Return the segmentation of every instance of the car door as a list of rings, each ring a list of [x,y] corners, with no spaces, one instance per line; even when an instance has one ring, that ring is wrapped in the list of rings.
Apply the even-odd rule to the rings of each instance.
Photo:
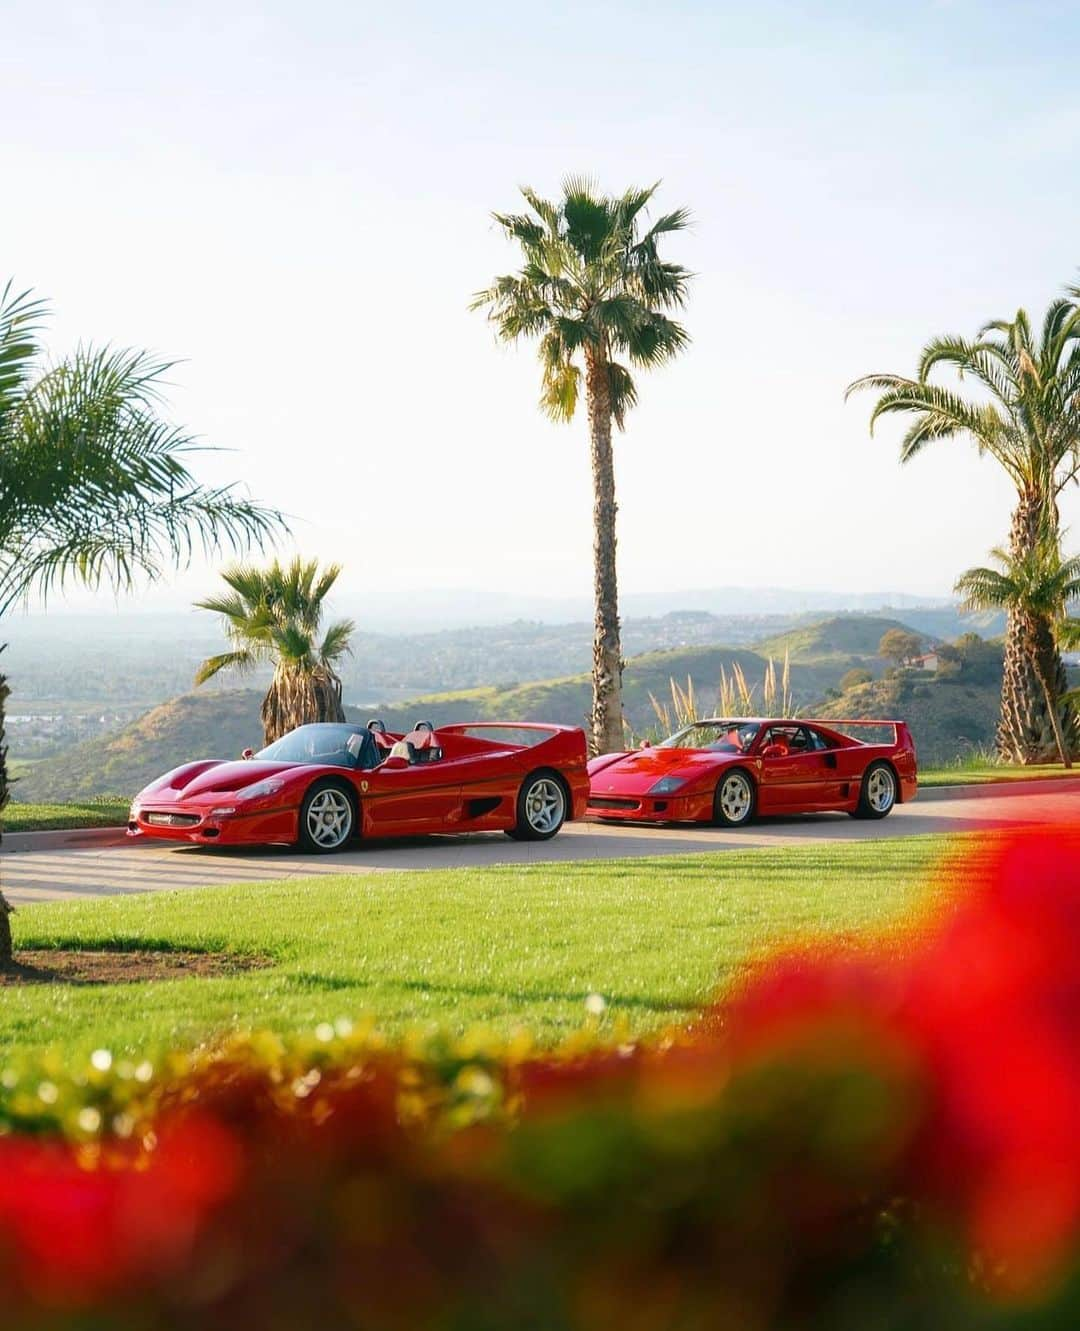
[[[453,830],[460,818],[461,804],[460,779],[453,766],[438,760],[399,767],[383,765],[363,775],[360,783],[360,796],[364,812],[364,833],[371,836],[408,835]]]
[[[806,726],[791,724],[771,727],[760,742],[759,808],[762,813],[802,812],[828,807],[828,790],[830,779],[835,783],[835,763],[830,764],[828,749],[820,746],[812,732]],[[787,750],[781,754],[769,752],[776,745]]]

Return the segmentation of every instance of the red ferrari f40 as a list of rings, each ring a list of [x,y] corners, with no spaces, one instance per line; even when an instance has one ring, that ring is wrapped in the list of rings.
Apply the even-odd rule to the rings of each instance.
[[[695,722],[660,743],[629,752],[600,755],[589,763],[590,790],[587,813],[606,820],[658,822],[707,822],[730,827],[745,825],[755,816],[842,810],[859,818],[884,818],[898,802],[911,801],[918,791],[915,747],[906,724],[898,721],[833,721],[712,718]],[[861,739],[848,732],[861,729],[867,737]]]
[[[436,727],[422,721],[406,736],[388,732],[380,721],[366,725],[327,723],[302,725],[254,755],[249,749],[240,761],[203,760],[182,765],[146,787],[133,801],[128,820],[128,835],[208,845],[296,844],[312,853],[338,851],[358,838],[401,837],[421,834],[502,831],[519,840],[545,840],[555,835],[566,820],[584,816],[588,788],[586,741],[580,727],[515,723],[467,723]]]

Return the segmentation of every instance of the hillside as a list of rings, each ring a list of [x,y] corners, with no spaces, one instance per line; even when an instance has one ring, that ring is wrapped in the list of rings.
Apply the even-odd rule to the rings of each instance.
[[[420,716],[438,723],[496,717],[511,720],[547,720],[570,724],[583,724],[591,703],[591,679],[586,673],[563,678],[499,688],[493,687],[425,695],[398,706],[379,708],[379,714],[393,729],[409,725]],[[627,660],[623,678],[623,711],[636,731],[656,724],[649,693],[664,701],[670,696],[670,682],[673,678],[682,686],[691,677],[701,707],[711,711],[716,698],[721,669],[729,673],[736,664],[744,671],[748,683],[760,690],[768,658],[756,651],[726,647],[696,647],[686,649],[646,653]],[[833,661],[791,665],[791,688],[797,704],[805,705],[835,686],[849,664],[846,657]]]
[[[12,799],[17,802],[53,802],[98,795],[131,796],[157,776],[187,759],[203,756],[235,757],[247,746],[261,743],[262,730],[259,717],[262,694],[255,690],[187,694],[156,707],[109,738],[89,740],[72,746],[61,756],[38,761],[12,787]]]
[[[895,718],[907,721],[914,738],[921,765],[945,764],[973,750],[992,748],[999,711],[1002,665],[1002,653],[1000,643],[987,643],[973,636],[961,642],[958,658],[935,676],[926,676],[917,671],[900,671],[849,690],[812,710],[821,719]]]
[[[202,756],[231,756],[260,741],[259,690],[187,694],[156,707],[108,738],[90,740],[70,746],[61,756],[39,759],[13,788],[13,799],[24,802],[67,800],[94,795],[131,795],[157,775],[187,759]],[[363,710],[348,709],[351,717],[361,720],[377,713],[391,729],[408,729],[421,717],[439,724],[478,719],[541,720],[583,725],[591,700],[591,682],[585,673],[559,679],[423,695],[403,704],[389,704]],[[737,662],[750,684],[760,686],[767,660],[756,652],[727,647],[695,647],[643,654],[628,661],[624,677],[624,707],[632,725],[639,730],[656,724],[648,693],[667,699],[672,677],[682,685],[691,676],[702,707],[712,708],[722,666],[728,673]],[[845,660],[792,666],[791,681],[796,701],[804,705],[834,687],[847,664]]]
[[[786,653],[792,664],[843,660],[847,666],[881,667],[882,663],[878,655],[878,646],[883,635],[892,628],[910,631],[911,626],[894,619],[869,616],[838,616],[795,628],[752,643],[754,651],[781,661]]]

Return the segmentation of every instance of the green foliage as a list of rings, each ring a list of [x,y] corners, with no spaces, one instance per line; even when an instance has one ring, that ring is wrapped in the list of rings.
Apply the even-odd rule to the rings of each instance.
[[[1065,297],[1051,303],[1037,336],[1025,311],[1019,310],[1012,321],[996,320],[985,325],[973,342],[957,335],[933,338],[923,351],[915,379],[889,374],[871,374],[851,384],[847,393],[868,389],[880,393],[871,416],[871,430],[882,416],[898,414],[914,418],[901,444],[901,460],[906,463],[932,441],[967,437],[1004,468],[1020,493],[1038,498],[1048,513],[1055,498],[1080,472],[1080,305]],[[939,366],[953,371],[959,383],[976,385],[977,396],[966,397],[931,380]]]
[[[841,692],[859,687],[872,682],[873,676],[869,670],[861,667],[856,667],[846,672],[839,681],[839,688]]]
[[[206,659],[196,674],[195,684],[201,684],[225,668],[247,672],[262,662],[310,671],[321,668],[332,670],[349,650],[349,640],[356,627],[352,620],[344,619],[331,624],[319,641],[324,602],[340,574],[342,566],[332,563],[320,572],[317,559],[305,562],[297,557],[284,567],[277,559],[266,570],[238,564],[224,570],[221,575],[230,591],[196,603],[197,607],[221,615],[233,650]]]
[[[528,187],[521,190],[529,210],[526,214],[493,214],[506,236],[520,246],[524,264],[518,272],[497,278],[491,287],[476,294],[471,308],[486,309],[502,340],[538,339],[542,378],[541,407],[553,420],[570,421],[576,412],[582,379],[581,360],[594,359],[607,377],[611,414],[620,429],[638,397],[629,368],[612,357],[623,357],[634,367],[648,368],[662,364],[677,354],[689,341],[684,328],[663,312],[684,306],[691,275],[687,269],[661,258],[662,239],[687,227],[690,215],[684,208],[662,216],[650,226],[643,226],[644,213],[658,186],[628,190],[621,197],[601,196],[589,180],[568,176],[558,203],[543,199]]]
[[[17,802],[8,805],[2,816],[4,832],[20,832],[68,829],[121,827],[126,824],[130,800],[105,797],[95,797],[74,803],[32,804]]]
[[[922,653],[923,641],[921,635],[900,628],[890,629],[883,634],[878,645],[878,654],[885,659],[894,661],[899,665],[903,665],[916,658]]]
[[[188,458],[199,449],[190,436],[158,417],[163,379],[171,366],[141,352],[80,347],[71,358],[47,366],[39,339],[45,310],[41,302],[15,292],[9,282],[0,294],[0,615],[35,591],[44,597],[72,581],[95,587],[105,582],[121,590],[131,589],[139,573],[154,578],[173,565],[186,563],[196,549],[211,553],[226,547],[248,547],[284,526],[280,515],[242,498],[234,486],[210,488],[199,485],[189,469]]]

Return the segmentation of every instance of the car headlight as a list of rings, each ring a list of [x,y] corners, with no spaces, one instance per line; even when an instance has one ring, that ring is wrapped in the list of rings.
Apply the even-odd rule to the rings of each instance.
[[[265,779],[243,789],[237,792],[237,798],[244,799],[251,799],[263,797],[276,793],[282,789],[284,782],[276,779]]]
[[[226,817],[233,815],[237,812],[235,806],[223,806],[212,809],[207,816],[211,819]]]
[[[650,796],[661,795],[670,795],[684,786],[687,782],[687,778],[681,778],[669,776],[661,779],[652,786],[648,792]]]

